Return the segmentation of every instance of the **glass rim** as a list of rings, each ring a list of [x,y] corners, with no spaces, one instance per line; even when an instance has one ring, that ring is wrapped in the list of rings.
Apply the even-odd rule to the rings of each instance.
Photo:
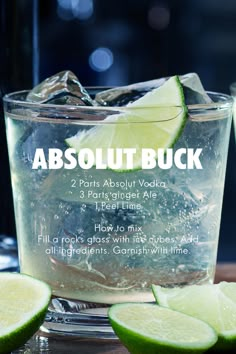
[[[31,90],[21,90],[17,91],[8,93],[3,96],[3,101],[7,103],[19,104],[28,108],[30,107],[41,108],[41,107],[48,108],[53,108],[53,107],[64,110],[62,109],[70,110],[84,108],[93,110],[94,109],[100,110],[104,109],[114,111],[121,110],[121,111],[131,107],[125,106],[98,106],[76,105],[61,104],[43,103],[33,102],[22,100],[12,99],[12,96],[27,93]],[[211,91],[206,91],[206,93],[212,95],[221,97],[222,100],[216,102],[212,102],[201,104],[197,104],[185,105],[190,109],[196,109],[216,108],[221,107],[226,104],[230,106],[233,104],[233,100],[232,96],[222,93]],[[158,105],[156,106],[143,106],[139,108],[168,107],[183,107],[178,105]],[[100,89],[104,89],[104,87],[86,87],[86,89]],[[137,109],[140,107],[134,107]]]
[[[66,120],[68,123],[77,121],[83,124],[95,124],[103,122],[110,124],[115,124],[111,121],[105,121],[105,118],[109,116],[109,114],[120,114],[135,111],[138,120],[131,123],[145,123],[139,120],[139,112],[143,114],[142,110],[157,108],[163,109],[178,108],[182,109],[176,115],[163,119],[151,120],[145,120],[146,123],[151,122],[160,122],[175,119],[185,109],[184,106],[172,105],[140,106],[141,107],[117,106],[98,106],[76,105],[64,105],[48,103],[27,102],[26,100],[14,99],[14,96],[26,95],[30,90],[21,90],[4,95],[3,100],[5,113],[9,113],[9,107],[4,106],[9,104],[17,106],[14,108],[24,109],[44,113],[44,116],[40,116],[26,117],[27,120],[32,119],[36,121],[51,121],[58,122]],[[195,121],[205,121],[226,118],[229,110],[233,108],[233,103],[234,101],[232,96],[216,92],[206,91],[211,97],[215,97],[216,101],[208,102],[210,103],[186,105],[188,118]],[[85,87],[89,90],[99,90],[101,87]],[[15,117],[21,116],[21,114],[14,112]],[[55,111],[55,118],[51,115]],[[50,113],[50,117],[46,117],[47,113]],[[77,116],[79,112],[81,116]],[[123,124],[127,122],[119,122]],[[106,116],[100,116],[106,114]]]

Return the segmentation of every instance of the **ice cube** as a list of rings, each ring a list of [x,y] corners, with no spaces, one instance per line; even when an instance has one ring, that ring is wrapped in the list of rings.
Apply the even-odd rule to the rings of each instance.
[[[117,87],[103,91],[99,92],[95,97],[95,101],[99,104],[105,106],[123,106],[136,100],[141,97],[147,92],[162,85],[168,78],[162,78],[160,79],[152,80],[133,84],[125,86]]]
[[[110,89],[98,93],[95,97],[96,102],[104,106],[123,106],[136,100],[141,97],[147,92],[152,90],[162,85],[166,81],[168,80],[168,77],[158,79],[134,84]],[[203,104],[210,103],[211,100],[205,91],[201,83],[199,76],[195,73],[189,73],[184,75],[179,76],[184,89],[185,101],[187,105],[196,104]]]
[[[27,96],[27,101],[35,102],[40,103],[65,104],[72,105],[93,105],[93,101],[87,92],[80,83],[77,78],[75,74],[70,71],[63,71],[48,78],[32,89]]]
[[[196,73],[190,73],[179,77],[181,78],[180,79],[180,80],[183,85],[184,93],[185,97],[185,101],[187,105],[198,104],[207,104],[212,102],[210,98],[205,91],[199,77]]]

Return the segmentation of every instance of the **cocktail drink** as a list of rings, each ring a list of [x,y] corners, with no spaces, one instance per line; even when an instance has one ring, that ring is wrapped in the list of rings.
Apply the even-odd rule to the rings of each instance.
[[[89,95],[84,91],[79,95],[63,93],[44,101],[38,88],[30,93],[24,91],[7,95],[4,99],[6,123],[21,271],[46,281],[52,287],[53,297],[45,328],[49,331],[106,337],[112,336],[112,332],[107,325],[105,314],[108,305],[123,302],[154,302],[150,286],[154,283],[169,287],[213,282],[216,260],[229,136],[231,122],[232,100],[228,96],[214,93],[202,94],[203,103],[183,101],[189,86],[184,88],[176,76],[167,80],[156,81],[158,87],[149,92],[140,86],[129,95],[123,89],[111,90],[98,93],[92,90]],[[186,77],[182,77],[180,81],[185,82]]]

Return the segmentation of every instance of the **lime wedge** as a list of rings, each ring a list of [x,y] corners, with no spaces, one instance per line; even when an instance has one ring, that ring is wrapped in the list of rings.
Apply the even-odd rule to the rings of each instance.
[[[232,283],[222,282],[222,283],[211,285],[193,285],[182,288],[175,288],[169,289],[154,285],[152,286],[153,292],[158,304],[184,313],[204,321],[214,328],[219,337],[218,343],[216,345],[216,349],[221,349],[236,348],[236,283]]]
[[[214,345],[217,340],[216,332],[207,324],[199,320],[184,314],[154,304],[134,303],[124,303],[111,306],[108,314],[110,321],[115,332],[122,342],[132,354],[142,354],[146,353],[150,354],[159,353],[165,354],[178,353],[202,353]]]
[[[185,124],[187,115],[187,109],[184,102],[184,98],[182,86],[179,80],[178,76],[173,76],[160,87],[149,92],[139,99],[125,107],[122,107],[123,112],[119,114],[109,115],[105,120],[100,122],[91,129],[79,131],[76,136],[66,139],[66,143],[78,153],[82,148],[89,148],[95,153],[96,149],[101,148],[106,151],[108,149],[127,148],[136,149],[136,153],[134,157],[133,169],[140,169],[142,160],[141,155],[143,148],[150,148],[156,150],[160,148],[168,148],[173,146],[180,136]],[[122,167],[116,170],[124,171],[128,170],[126,158],[124,156]],[[105,156],[103,162],[106,164],[107,160]]]
[[[43,282],[26,275],[13,273],[0,273],[0,353],[4,353],[12,351],[25,343],[38,329],[44,320],[51,295],[51,291],[48,285]]]

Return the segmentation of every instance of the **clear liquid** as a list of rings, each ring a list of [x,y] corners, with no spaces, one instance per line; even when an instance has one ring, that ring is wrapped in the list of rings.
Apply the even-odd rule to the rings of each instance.
[[[213,281],[216,260],[227,152],[227,138],[230,125],[227,119],[197,122],[189,120],[182,135],[174,148],[202,148],[202,170],[181,170],[174,167],[169,170],[154,169],[119,173],[109,170],[83,170],[79,168],[72,170],[32,170],[32,161],[36,147],[66,149],[65,139],[76,134],[79,128],[79,124],[56,124],[24,121],[9,115],[6,119],[19,248],[21,271],[48,282],[52,288],[54,295],[85,301],[110,304],[118,302],[135,301],[154,301],[150,288],[151,284],[169,286],[208,283]]]

